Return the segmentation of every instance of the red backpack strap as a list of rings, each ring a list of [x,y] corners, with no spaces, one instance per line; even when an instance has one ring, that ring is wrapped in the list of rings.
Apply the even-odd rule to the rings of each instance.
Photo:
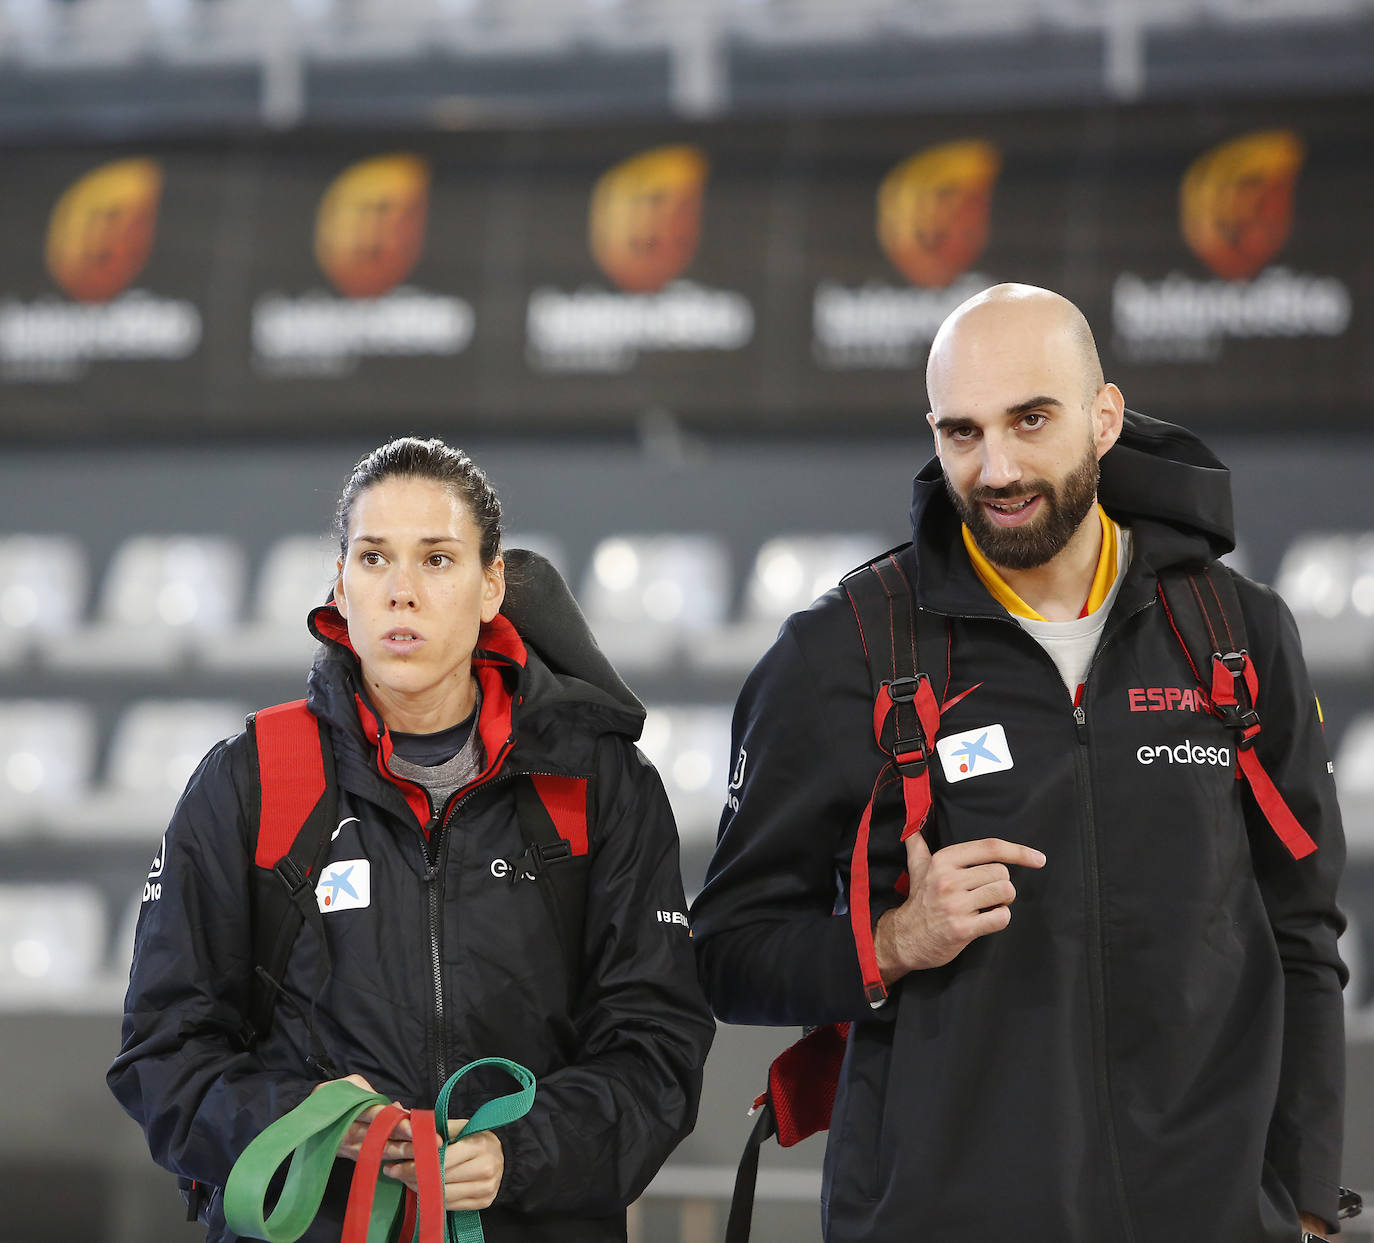
[[[874,691],[873,731],[878,747],[890,757],[877,775],[871,796],[861,815],[850,863],[849,910],[866,995],[871,1005],[878,1005],[888,996],[878,968],[872,930],[868,855],[873,811],[879,793],[896,779],[901,781],[905,815],[901,841],[924,828],[932,803],[929,768],[940,718],[939,704],[929,678],[918,669],[918,650],[932,645],[918,640],[918,629],[949,643],[943,620],[916,608],[897,550],[851,573],[842,581],[857,621]]]
[[[326,779],[318,721],[302,699],[259,710],[252,716],[260,778],[261,799],[255,861],[259,867],[272,868],[290,851],[296,836],[325,791]]]
[[[311,1060],[326,1077],[334,1077],[314,1027],[314,1003],[329,977],[331,960],[312,879],[336,829],[338,796],[328,732],[301,700],[259,710],[250,718],[259,778],[259,811],[254,855],[253,932],[254,977],[251,1004],[243,1040],[246,1046],[255,1043],[268,1029],[291,950],[303,924],[310,924],[318,937],[317,964],[310,1006]]]
[[[1230,570],[1213,561],[1194,571],[1175,569],[1160,573],[1157,590],[1169,621],[1212,713],[1233,731],[1237,759],[1236,778],[1245,778],[1262,813],[1295,860],[1315,852],[1317,845],[1299,823],[1260,762],[1253,745],[1262,728],[1257,708],[1259,689],[1258,673],[1248,652],[1244,619]]]
[[[517,817],[525,849],[522,856],[508,861],[510,882],[515,885],[523,877],[533,877],[549,909],[562,945],[571,991],[575,994],[581,980],[589,845],[588,825],[593,783],[586,777],[531,774],[515,780]]]
[[[838,1023],[812,1029],[775,1058],[769,1069],[767,1091],[754,1101],[752,1112],[758,1117],[749,1137],[738,1168],[725,1233],[725,1243],[749,1243],[760,1149],[765,1141],[776,1134],[780,1147],[789,1147],[829,1127],[841,1067],[851,1024]]]

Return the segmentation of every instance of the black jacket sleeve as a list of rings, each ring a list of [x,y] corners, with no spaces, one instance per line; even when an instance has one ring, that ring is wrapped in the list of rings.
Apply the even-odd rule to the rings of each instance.
[[[1317,705],[1303,660],[1296,625],[1287,607],[1272,593],[1260,588],[1260,596],[1246,611],[1260,680],[1258,709],[1262,728],[1256,744],[1258,757],[1299,823],[1317,843],[1318,850],[1301,860],[1293,860],[1252,797],[1246,796],[1247,821],[1256,874],[1275,935],[1285,979],[1285,1028],[1279,1093],[1269,1132],[1267,1155],[1299,1208],[1334,1223],[1341,1162],[1345,1054],[1342,991],[1347,975],[1336,946],[1345,921],[1337,907],[1336,892],[1346,853],[1332,770]]]
[[[173,1172],[222,1188],[234,1161],[254,1136],[305,1098],[316,1081],[300,1075],[267,1070],[238,1042],[251,994],[252,954],[250,883],[253,863],[248,851],[240,793],[250,773],[246,738],[241,736],[212,750],[192,777],[172,817],[162,848],[162,870],[140,911],[123,1021],[121,1050],[106,1076],[109,1086],[125,1110],[144,1128],[154,1161]]]
[[[695,1126],[704,1063],[715,1031],[695,971],[672,812],[657,773],[626,739],[608,736],[599,745],[597,788],[599,809],[591,830],[584,936],[586,973],[576,1012],[579,1051],[575,1062],[540,1078],[532,1111],[499,1132],[505,1151],[505,1173],[496,1203],[530,1214],[597,1216],[619,1213],[642,1192],[674,1148]]]
[[[736,707],[732,734],[735,778],[705,885],[693,908],[694,935],[707,995],[718,1017],[731,1023],[812,1025],[882,1016],[866,1000],[845,898],[849,858],[857,824],[885,758],[874,742],[869,677],[853,615],[834,591],[811,610],[792,618],[747,680]],[[874,870],[871,913],[875,922],[890,888]]]

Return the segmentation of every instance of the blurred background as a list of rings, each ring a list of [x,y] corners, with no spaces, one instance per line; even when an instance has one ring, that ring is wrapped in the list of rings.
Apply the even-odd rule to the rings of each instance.
[[[688,891],[699,887],[728,779],[730,708],[744,676],[784,618],[870,555],[904,539],[911,477],[930,453],[921,370],[933,330],[954,304],[993,281],[1024,280],[1058,289],[1083,306],[1128,405],[1199,430],[1234,470],[1240,569],[1277,586],[1294,608],[1325,714],[1350,840],[1348,1183],[1374,1182],[1374,567],[1374,0],[186,0],[0,0],[0,1039],[5,1124],[0,1130],[0,1243],[194,1239],[172,1185],[106,1092],[134,918],[170,807],[199,756],[255,706],[299,696],[311,650],[300,618],[327,591],[334,554],[326,537],[336,492],[359,454],[391,434],[437,434],[468,449],[491,475],[507,507],[508,543],[539,548],[565,572],[604,646],[651,709],[644,740],[678,810]],[[713,1241],[768,1059],[796,1033],[723,1028],[710,1059],[701,1124],[631,1215],[632,1239]],[[817,1240],[820,1140],[764,1156],[755,1238]]]

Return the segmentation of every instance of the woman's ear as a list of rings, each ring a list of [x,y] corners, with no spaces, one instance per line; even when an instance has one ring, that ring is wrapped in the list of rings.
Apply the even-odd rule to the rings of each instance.
[[[490,564],[483,569],[484,580],[481,612],[480,616],[483,623],[491,622],[499,612],[504,599],[505,591],[504,560],[499,554]]]
[[[347,620],[347,609],[346,596],[343,581],[343,561],[341,556],[336,563],[336,577],[333,589],[333,600],[341,616]]]

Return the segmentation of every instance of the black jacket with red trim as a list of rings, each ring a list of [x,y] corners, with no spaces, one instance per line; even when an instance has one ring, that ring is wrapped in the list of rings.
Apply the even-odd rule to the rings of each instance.
[[[1195,566],[1231,548],[1229,483],[1223,466],[1184,430],[1130,414],[1121,441],[1102,459],[1101,503],[1133,532],[1133,556],[1085,683],[1081,724],[1051,658],[986,592],[971,568],[935,461],[915,478],[912,547],[899,555],[919,606],[944,618],[947,643],[919,655],[943,706],[939,737],[989,745],[1000,725],[1007,746],[934,758],[930,847],[994,836],[1028,844],[1047,854],[1043,870],[1018,874],[1010,927],[972,943],[946,967],[908,974],[874,1010],[864,996],[847,906],[854,831],[885,757],[873,741],[873,695],[853,609],[838,589],[790,619],[746,683],[735,714],[736,782],[692,923],[703,977],[718,1018],[753,1025],[853,1022],[830,1127],[822,1204],[826,1240],[1013,1238],[1035,1243],[1171,1243],[1196,1236],[1217,1243],[1293,1243],[1300,1208],[1335,1222],[1341,1146],[1344,1048],[1336,889],[1345,851],[1326,745],[1291,614],[1271,590],[1243,578],[1237,584],[1259,682],[1260,760],[1318,849],[1301,861],[1291,857],[1236,774],[1235,737],[1206,707],[1157,593],[1157,574],[1168,566]],[[905,863],[899,782],[879,800],[870,848],[872,920],[898,903]]]
[[[325,863],[356,863],[350,878],[359,897],[323,915],[333,971],[316,1001],[312,1020],[329,1062],[408,1106],[430,1106],[446,1076],[473,1059],[498,1055],[526,1065],[539,1079],[529,1115],[499,1130],[506,1170],[495,1204],[482,1214],[489,1243],[624,1239],[625,1211],[695,1122],[704,1060],[714,1029],[697,981],[686,923],[659,916],[685,910],[674,821],[657,774],[634,747],[644,711],[601,657],[560,580],[545,565],[511,554],[507,606],[481,634],[473,666],[484,693],[479,722],[488,768],[453,799],[443,828],[431,815],[424,791],[389,775],[390,736],[360,693],[357,663],[333,605],[314,611],[311,625],[324,644],[309,678],[308,705],[330,728],[338,769],[340,822]],[[190,781],[165,836],[160,896],[144,904],[139,921],[120,1052],[107,1077],[122,1106],[144,1127],[154,1158],[169,1170],[219,1188],[247,1142],[302,1100],[321,1078],[306,1065],[318,942],[305,928],[292,951],[271,1031],[249,1051],[237,1043],[251,998],[251,901],[257,794],[252,742],[242,735],[214,747]],[[588,779],[591,802],[581,977],[574,985],[549,905],[532,882],[511,883],[503,864],[525,850],[516,814],[515,779],[525,772]],[[341,1160],[308,1240],[338,1239],[352,1164]],[[452,1102],[454,1117],[468,1116],[482,1099],[510,1091],[507,1078],[465,1076]],[[229,1239],[217,1192],[210,1206],[210,1239]]]

